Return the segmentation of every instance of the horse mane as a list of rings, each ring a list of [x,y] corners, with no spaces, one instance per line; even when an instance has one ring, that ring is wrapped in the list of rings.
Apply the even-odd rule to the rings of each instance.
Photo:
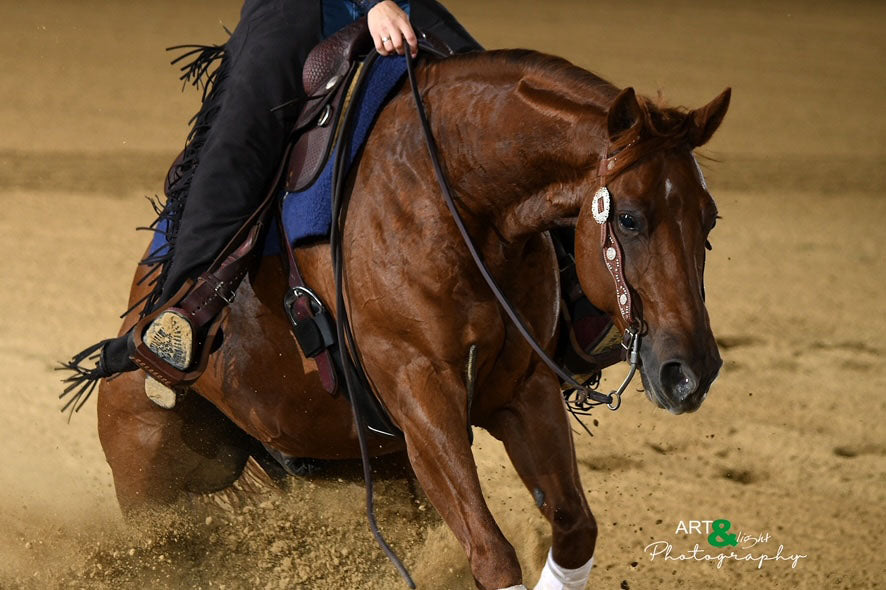
[[[450,62],[469,63],[468,71],[479,72],[493,80],[505,76],[518,79],[527,77],[544,82],[549,89],[562,95],[565,99],[594,108],[605,113],[622,90],[595,74],[578,66],[563,58],[527,49],[507,49],[464,54],[437,62],[439,66]],[[636,119],[628,128],[611,138],[606,156],[618,155],[615,166],[606,176],[615,176],[653,152],[691,146],[692,118],[687,108],[667,106],[660,94],[656,99],[641,95],[636,96],[639,109]]]

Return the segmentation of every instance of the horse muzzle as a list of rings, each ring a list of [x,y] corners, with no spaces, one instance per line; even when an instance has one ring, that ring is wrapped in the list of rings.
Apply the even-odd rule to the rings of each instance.
[[[711,337],[711,344],[700,353],[692,354],[684,353],[685,347],[674,346],[671,338],[662,346],[657,346],[647,338],[641,345],[640,355],[642,364],[641,374],[647,397],[658,406],[675,414],[696,411],[705,399],[722,366],[722,362],[716,345]]]

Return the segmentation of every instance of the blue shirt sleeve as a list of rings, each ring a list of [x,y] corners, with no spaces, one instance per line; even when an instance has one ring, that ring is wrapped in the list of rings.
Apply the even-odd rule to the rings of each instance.
[[[367,14],[369,10],[382,0],[322,0],[323,37],[326,38]],[[398,0],[397,4],[408,14],[410,13],[408,0]]]
[[[363,11],[364,14],[368,12],[373,6],[382,0],[353,0],[353,4],[355,4],[359,9]]]

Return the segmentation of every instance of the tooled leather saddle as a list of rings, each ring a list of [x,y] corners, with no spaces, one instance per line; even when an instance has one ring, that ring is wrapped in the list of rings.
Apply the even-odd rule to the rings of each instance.
[[[335,144],[337,125],[348,105],[350,97],[356,95],[356,89],[351,86],[355,76],[364,64],[363,59],[373,48],[373,41],[369,32],[367,20],[363,17],[318,44],[310,53],[305,63],[302,80],[307,99],[293,130],[294,143],[286,161],[286,169],[284,177],[285,187],[288,192],[300,192],[312,184],[325,165]],[[417,30],[420,45],[424,52],[439,57],[446,57],[455,53],[444,42]]]
[[[353,23],[320,43],[310,52],[303,70],[302,83],[308,99],[297,120],[293,131],[294,143],[288,155],[284,179],[286,191],[299,193],[314,181],[328,159],[334,142],[335,130],[346,105],[346,92],[365,55],[372,49],[373,45],[365,17]]]

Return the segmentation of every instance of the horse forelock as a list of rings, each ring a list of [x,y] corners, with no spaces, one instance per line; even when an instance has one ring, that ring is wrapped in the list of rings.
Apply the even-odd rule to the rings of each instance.
[[[656,101],[644,96],[638,96],[639,118],[630,128],[610,140],[607,156],[616,156],[613,167],[606,172],[605,177],[601,179],[604,183],[621,174],[634,165],[655,153],[682,149],[691,150],[691,141],[692,121],[689,111],[682,107],[665,107],[660,105],[660,99]]]

